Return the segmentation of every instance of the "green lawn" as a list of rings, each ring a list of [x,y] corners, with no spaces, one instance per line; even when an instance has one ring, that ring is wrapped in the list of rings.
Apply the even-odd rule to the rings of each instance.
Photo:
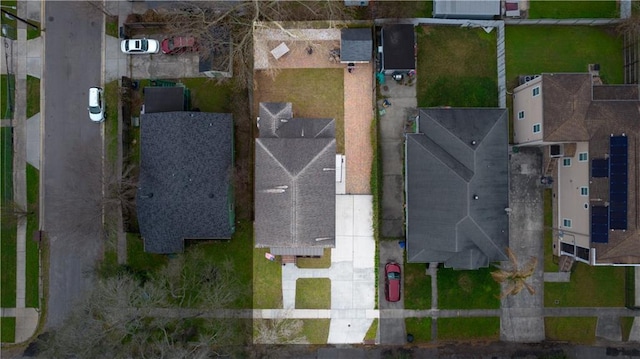
[[[318,258],[307,258],[301,257],[296,260],[296,266],[300,268],[330,268],[331,264],[331,248],[325,248],[322,257]]]
[[[601,76],[604,82],[611,84],[623,84],[623,68],[622,37],[618,36],[613,29],[602,27],[568,26],[506,26],[505,31],[507,89],[512,90],[517,84],[517,76],[524,74],[536,74],[544,72],[586,72],[589,63],[599,63]]]
[[[622,339],[623,341],[627,341],[629,340],[629,336],[633,323],[634,317],[621,317],[620,320],[621,329],[622,335]]]
[[[556,272],[559,270],[558,263],[558,257],[553,255],[553,232],[552,228],[553,224],[552,195],[552,189],[545,189],[543,195],[544,226],[544,237],[543,241],[544,245],[544,272]]]
[[[199,108],[201,111],[206,112],[223,113],[232,112],[233,109],[231,105],[233,100],[232,93],[232,85],[230,81],[219,83],[214,79],[204,78],[187,78],[180,81],[191,91],[191,104],[192,108]]]
[[[498,103],[496,49],[496,30],[488,34],[483,29],[440,26],[422,26],[417,29],[417,98],[419,107],[447,106],[460,107],[495,107]]]
[[[168,258],[164,255],[149,253],[144,252],[144,244],[140,235],[133,233],[126,233],[127,241],[127,265],[134,271],[144,276],[148,275],[162,267],[168,263]]]
[[[10,27],[11,29],[9,38],[16,40],[17,38],[17,21],[15,18],[11,19],[3,15],[1,23]],[[4,9],[10,13],[15,14],[17,10],[10,7],[17,7],[17,0],[0,0],[0,4],[4,7],[9,7]],[[4,92],[4,87],[3,90]]]
[[[414,338],[413,344],[425,344],[431,342],[431,318],[405,318],[406,332],[408,334],[412,334]]]
[[[39,78],[27,75],[27,79],[26,83],[27,89],[27,99],[26,117],[29,118],[36,114],[40,112],[40,80]]]
[[[558,341],[568,341],[574,344],[592,344],[595,340],[595,333],[597,322],[597,318],[593,317],[545,317],[545,332],[547,340]]]
[[[118,123],[119,125],[118,114],[119,88],[118,80],[114,80],[106,84],[104,88],[105,112],[106,112],[105,127],[106,157],[112,163],[116,163],[118,152]]]
[[[254,103],[254,110],[257,114],[259,102],[291,102],[296,117],[309,118],[332,118],[336,120],[336,146],[337,153],[344,153],[344,97],[343,68],[336,69],[285,69],[281,71],[273,79],[263,71],[255,72]]]
[[[440,318],[437,320],[438,332],[438,340],[457,340],[480,339],[498,339],[500,330],[500,317],[472,317],[470,318]]]
[[[11,119],[13,115],[13,108],[9,108],[10,103],[15,105],[15,79],[14,75],[8,75],[4,74],[0,76],[0,119]],[[4,17],[2,21],[5,21]]]
[[[575,262],[571,275],[571,281],[568,283],[545,283],[544,289],[545,307],[623,307],[625,304],[625,271],[624,267],[617,267],[601,266],[595,267],[579,262]]]
[[[280,262],[267,260],[264,255],[269,251],[267,248],[257,248],[252,250],[254,254],[253,261],[253,288],[254,292],[253,301],[253,308],[258,309],[277,309],[282,308],[282,266]]]
[[[377,318],[375,318],[372,323],[370,327],[365,335],[364,339],[365,341],[370,340],[375,340],[377,336],[378,324],[379,323]]]
[[[226,258],[230,259],[234,266],[233,267],[241,286],[247,289],[229,308],[242,309],[251,308],[253,301],[252,297],[253,243],[253,227],[251,222],[245,220],[241,220],[236,223],[235,233],[230,241],[208,241],[204,243],[193,244],[197,251],[202,251],[207,258],[215,263],[222,263]]]
[[[402,1],[386,1],[375,1],[375,3],[367,7],[356,7],[356,18],[360,20],[366,20],[371,19],[371,8],[375,9],[375,14],[376,18],[414,18],[418,17],[431,18],[433,14],[433,0],[425,1],[406,0]]]
[[[536,0],[531,0],[528,17],[532,19],[548,18],[553,19],[599,18],[614,18],[619,17],[619,11],[617,8],[615,0],[602,1],[598,0],[566,1]]]
[[[32,24],[36,26],[36,28],[35,28],[31,26],[27,26],[27,39],[30,40],[34,39],[40,36],[41,34],[41,26],[40,22],[31,19],[28,21]]]
[[[15,333],[16,317],[0,317],[0,342],[5,343],[11,343],[15,342]]]
[[[404,263],[404,304],[406,309],[430,309],[432,296],[431,285],[431,277],[425,274],[426,264],[410,263]]]
[[[6,228],[2,227],[1,234],[0,256],[1,260],[0,267],[1,271],[0,275],[1,279],[1,286],[0,305],[4,308],[11,308],[16,306],[16,273],[17,235],[16,228]]]
[[[438,278],[438,299],[439,309],[496,309],[500,307],[500,302],[497,297],[500,292],[500,286],[490,277],[491,268],[483,268],[476,270],[471,270],[461,271],[450,269],[439,268],[437,274]]]
[[[39,172],[34,166],[27,164],[26,169],[27,191],[27,196],[28,208],[26,238],[26,268],[25,301],[26,307],[38,308],[40,303],[39,288],[39,247],[38,243],[32,240],[33,233],[39,229],[38,207],[39,199]]]
[[[330,324],[330,319],[304,319],[302,333],[307,339],[310,344],[326,344],[328,339],[329,330]]]
[[[296,280],[296,288],[295,309],[330,309],[331,305],[331,280],[328,278],[300,278]]]
[[[118,20],[118,16],[106,16],[105,25],[105,31],[106,35],[111,36],[117,38],[119,37]]]

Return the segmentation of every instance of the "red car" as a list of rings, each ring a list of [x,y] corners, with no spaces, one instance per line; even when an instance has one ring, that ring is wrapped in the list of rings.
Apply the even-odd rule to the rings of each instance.
[[[185,52],[197,51],[197,45],[194,37],[190,37],[176,36],[177,37],[165,38],[161,43],[161,49],[164,54],[177,54]]]
[[[400,300],[401,296],[401,270],[400,265],[394,262],[390,262],[385,265],[385,299],[390,302],[396,302]]]

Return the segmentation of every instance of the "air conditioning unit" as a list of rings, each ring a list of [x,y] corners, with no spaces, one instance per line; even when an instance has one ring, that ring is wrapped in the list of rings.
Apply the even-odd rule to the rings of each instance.
[[[555,145],[550,145],[549,148],[549,154],[551,158],[559,158],[564,157],[563,145],[561,144],[557,144]]]

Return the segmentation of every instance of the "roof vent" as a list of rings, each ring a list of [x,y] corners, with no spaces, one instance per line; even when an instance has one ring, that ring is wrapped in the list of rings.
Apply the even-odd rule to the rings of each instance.
[[[477,141],[473,140],[469,143],[473,146],[475,146],[477,143]]]
[[[475,200],[478,200],[479,198],[479,196],[475,194],[474,194],[472,198]]]

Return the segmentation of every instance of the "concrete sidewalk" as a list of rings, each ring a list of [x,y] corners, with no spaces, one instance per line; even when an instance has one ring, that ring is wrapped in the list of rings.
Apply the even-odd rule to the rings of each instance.
[[[41,32],[41,36],[35,39],[27,40],[27,25],[21,21],[16,21],[17,29],[17,40],[2,38],[6,53],[0,64],[2,74],[14,74],[15,82],[13,112],[13,117],[8,123],[13,129],[13,200],[19,208],[27,208],[27,192],[26,167],[28,163],[39,169],[40,165],[40,115],[36,114],[27,120],[27,75],[42,79],[42,69],[44,50],[44,38],[45,32]],[[17,225],[16,248],[16,308],[4,308],[0,310],[2,317],[15,317],[15,344],[27,341],[33,336],[37,328],[40,317],[38,308],[26,308],[26,244],[27,238],[31,238],[31,233],[27,233],[27,223],[26,218],[19,218]],[[42,3],[38,1],[19,1],[15,10],[7,10],[21,18],[41,22]],[[44,102],[44,93],[40,90],[41,109]],[[45,81],[41,81],[41,90]],[[7,124],[6,120],[3,125]]]

